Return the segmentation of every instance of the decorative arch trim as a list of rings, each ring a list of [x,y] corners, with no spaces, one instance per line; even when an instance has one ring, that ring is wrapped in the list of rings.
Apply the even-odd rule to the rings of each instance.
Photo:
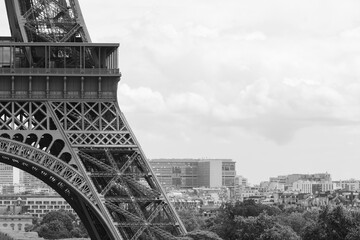
[[[79,206],[75,199],[81,199],[91,210],[95,214],[98,221],[106,231],[108,227],[107,228],[106,220],[102,217],[103,215],[97,207],[95,199],[83,175],[73,167],[61,160],[45,152],[33,147],[20,142],[1,137],[0,138],[0,162],[17,167],[33,175],[46,183],[67,200],[69,204],[73,207],[75,211],[79,210]],[[91,221],[91,219],[83,219],[86,217],[82,214],[78,215],[85,222]],[[73,194],[77,197],[72,196]]]

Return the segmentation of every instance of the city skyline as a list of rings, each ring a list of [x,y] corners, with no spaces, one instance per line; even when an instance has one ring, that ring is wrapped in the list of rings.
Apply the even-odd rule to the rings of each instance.
[[[272,176],[299,173],[330,172],[334,179],[358,178],[356,167],[360,157],[360,126],[360,70],[360,2],[353,0],[342,2],[333,0],[327,1],[295,1],[277,0],[269,2],[264,0],[246,1],[229,0],[225,3],[214,0],[185,1],[163,0],[118,1],[108,0],[99,10],[98,1],[88,0],[79,2],[93,42],[120,42],[120,68],[123,74],[118,91],[119,103],[148,158],[228,158],[237,161],[237,173],[249,179],[250,183],[257,183]],[[5,4],[0,2],[0,21],[7,23]],[[8,24],[1,24],[0,35],[10,35]]]

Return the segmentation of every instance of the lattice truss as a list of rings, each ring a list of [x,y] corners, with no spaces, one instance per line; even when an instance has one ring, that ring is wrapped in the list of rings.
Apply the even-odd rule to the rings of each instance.
[[[129,130],[124,123],[117,109],[115,102],[52,102],[51,105],[57,117],[72,145],[77,146],[135,146],[135,142]]]
[[[28,41],[39,42],[43,41],[54,42],[64,42],[73,40],[76,37],[82,38],[84,42],[87,42],[86,35],[81,25],[77,21],[78,15],[74,0],[21,0],[19,2],[23,18],[26,20],[25,27],[27,29]]]
[[[58,192],[62,192],[66,195],[71,196],[71,190],[67,187],[71,186],[80,193],[87,199],[89,199],[93,202],[95,201],[89,186],[85,180],[84,176],[73,167],[69,165],[62,160],[53,156],[45,151],[18,141],[5,138],[1,135],[0,140],[0,150],[3,154],[1,156],[2,162],[19,167],[22,169],[28,168],[27,171],[32,172],[43,180],[48,184],[51,184]],[[11,156],[16,156],[27,161],[20,161],[19,159],[7,157],[4,153]]]
[[[177,239],[173,236],[179,235],[180,229],[177,221],[174,217],[171,207],[166,203],[162,197],[162,191],[154,178],[146,161],[137,151],[110,148],[100,149],[90,149],[82,148],[78,154],[83,164],[97,191],[104,199],[104,203],[111,215],[117,227],[124,239]]]
[[[79,172],[77,172],[78,167],[72,157],[69,148],[65,143],[58,131],[55,123],[51,116],[50,110],[44,102],[34,102],[14,101],[8,102],[0,101],[0,151],[26,158],[29,162],[43,167],[60,176],[62,178],[69,181],[74,185],[80,185],[85,186],[85,181]],[[31,170],[36,171],[36,167],[30,164]],[[86,191],[90,191],[87,185],[86,187]]]
[[[56,130],[56,126],[53,121],[45,104],[41,102],[16,102],[0,102],[0,130]]]
[[[111,220],[120,233],[123,239],[174,239],[182,233],[176,214],[167,201],[161,188],[152,173],[149,165],[140,151],[115,102],[35,102],[13,101],[11,102],[0,102],[0,152],[4,153],[0,157],[2,162],[9,162],[35,175],[69,198],[75,193],[80,196],[93,206],[98,206],[100,195],[101,203],[108,213]],[[66,134],[73,146],[69,146],[63,138]],[[71,148],[77,153],[76,159],[72,159]],[[62,131],[65,135],[60,135]]]

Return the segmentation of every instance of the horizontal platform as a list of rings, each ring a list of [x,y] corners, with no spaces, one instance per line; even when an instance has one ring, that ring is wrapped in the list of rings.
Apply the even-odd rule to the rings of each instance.
[[[46,68],[48,69],[42,68],[16,68],[0,67],[0,75],[9,76],[100,76],[98,77],[105,76],[116,76],[120,78],[121,74],[119,69],[110,69],[88,68],[81,69],[71,68]]]
[[[121,45],[118,43],[98,43],[78,42],[20,42],[4,41],[0,41],[0,47],[3,46],[9,46],[18,47],[16,46],[23,47],[37,47],[46,46],[61,47],[65,46],[66,47],[73,47],[71,46],[78,47],[91,47],[112,48],[117,48]]]

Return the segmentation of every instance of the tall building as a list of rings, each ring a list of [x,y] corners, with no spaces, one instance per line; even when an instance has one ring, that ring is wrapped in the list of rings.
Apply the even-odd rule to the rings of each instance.
[[[235,161],[228,159],[150,159],[150,164],[160,183],[165,187],[193,188],[194,187],[221,187],[225,186],[233,189],[235,184],[234,182],[236,174],[235,167]]]
[[[21,170],[19,172],[19,184],[25,186],[25,190],[34,190],[40,188],[50,188],[48,185],[34,176],[28,173]]]
[[[0,185],[12,185],[13,183],[14,174],[13,173],[13,168],[12,166],[1,163],[0,164]]]
[[[242,177],[244,176],[236,175],[234,179],[234,195],[236,199],[241,199],[242,194],[244,191],[248,186],[248,182],[247,178]]]

